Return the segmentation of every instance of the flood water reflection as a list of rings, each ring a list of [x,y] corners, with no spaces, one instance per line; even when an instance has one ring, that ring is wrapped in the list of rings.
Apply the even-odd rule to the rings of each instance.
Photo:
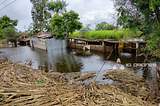
[[[66,49],[48,50],[47,52],[43,50],[37,49],[33,49],[27,46],[19,46],[21,47],[11,48],[6,48],[0,49],[1,53],[0,52],[0,57],[3,57],[8,59],[14,62],[22,64],[26,64],[30,62],[32,59],[32,68],[38,69],[39,66],[44,66],[46,70],[50,70],[60,72],[82,72],[99,71],[102,66],[102,65],[106,59],[106,57],[110,54],[96,51],[86,51],[75,49]],[[126,69],[133,71],[133,72],[138,74],[149,80],[153,79],[154,67],[156,66],[148,66],[142,67],[141,63],[143,63],[145,58],[142,56],[137,58],[134,54],[126,53],[117,54],[113,53],[110,58],[105,64],[102,70],[108,70],[113,69],[114,65],[118,68],[124,67]],[[154,63],[160,61],[160,60],[155,60],[151,62]],[[116,62],[118,58],[120,61]]]

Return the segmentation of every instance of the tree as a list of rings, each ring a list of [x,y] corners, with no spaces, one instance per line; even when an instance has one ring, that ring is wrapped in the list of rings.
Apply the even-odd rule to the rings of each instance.
[[[106,22],[102,22],[96,25],[96,29],[94,30],[114,30],[116,27],[113,25],[111,25]]]
[[[67,33],[67,39],[69,37],[69,33],[72,33],[76,30],[78,30],[82,28],[82,23],[77,20],[81,19],[79,18],[79,14],[74,12],[74,11],[71,10],[71,11],[63,13],[62,12],[64,24],[64,28]]]
[[[82,28],[82,23],[81,23],[77,20],[81,19],[79,18],[79,14],[74,12],[74,11],[71,10],[71,11],[63,13],[62,12],[62,16],[61,16],[57,14],[54,15],[51,20],[51,25],[56,36],[57,37],[59,37],[64,36],[64,32],[66,32],[67,40],[68,44],[69,42],[69,38],[68,40],[69,36],[69,33],[72,33],[76,30],[78,30]]]
[[[159,23],[160,23],[160,7],[159,9],[160,5],[160,1],[158,0],[150,0],[149,3],[149,8],[154,12]]]
[[[0,39],[5,39],[6,38],[3,33],[3,29],[7,28],[8,27],[12,27],[17,26],[18,20],[13,20],[9,18],[9,17],[5,15],[6,16],[1,17],[0,20]]]
[[[67,6],[69,5],[66,3],[66,1],[61,0],[63,1],[58,0],[54,1],[53,0],[48,3],[47,4],[48,10],[53,12],[55,14],[59,14],[65,11]]]
[[[64,32],[65,31],[64,26],[64,22],[63,17],[57,14],[55,14],[53,18],[52,16],[50,23],[54,33],[56,39],[57,38],[64,38],[65,37]]]
[[[81,38],[85,38],[85,35],[90,31],[92,30],[90,28],[91,24],[87,24],[87,25],[82,27],[79,32],[81,36]]]
[[[34,25],[34,29],[35,27],[38,32],[40,30],[42,34],[44,29],[44,28],[47,22],[50,17],[50,14],[47,10],[47,1],[49,0],[37,0],[39,1],[35,0],[29,0],[32,2],[33,6],[31,11],[32,17],[34,23],[33,27]]]
[[[13,20],[9,18],[9,17],[5,15],[6,16],[1,17],[0,20],[0,29],[3,29],[10,26],[17,26],[18,20]]]
[[[3,34],[5,37],[6,35],[7,41],[14,42],[16,48],[17,46],[17,39],[21,37],[21,36],[14,27],[8,27],[3,30]]]
[[[144,32],[138,37],[142,37],[142,38],[147,41],[146,49],[144,50],[149,51],[150,51],[151,54],[157,56],[159,55],[160,58],[160,56],[158,53],[160,50],[160,32],[159,34],[160,30],[160,1],[158,0],[121,0],[113,0],[114,2],[114,6],[118,13],[117,12],[118,19],[117,21],[118,25],[123,26],[124,26],[127,28],[129,28],[135,31],[135,32],[138,31]],[[156,37],[156,41],[155,39]]]
[[[146,35],[146,37],[151,33],[152,33],[155,27],[156,24],[157,26],[157,18],[156,18],[158,13],[156,13],[150,9],[149,4],[150,6],[150,0],[140,0],[142,1],[134,0],[113,0],[114,2],[114,6],[118,13],[117,16],[119,17],[117,21],[118,25],[127,27],[128,28],[142,31],[143,33],[142,32],[141,37],[142,35]]]
[[[4,37],[3,30],[0,30],[0,40],[7,38],[6,37],[5,35]]]

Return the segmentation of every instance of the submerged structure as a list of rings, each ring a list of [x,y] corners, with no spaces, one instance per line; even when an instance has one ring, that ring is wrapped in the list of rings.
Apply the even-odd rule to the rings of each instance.
[[[59,49],[60,48],[64,48],[68,47],[76,49],[91,50],[99,51],[104,52],[109,52],[113,51],[117,53],[129,52],[132,53],[136,54],[136,56],[139,56],[145,53],[142,50],[146,45],[147,42],[142,40],[137,39],[133,40],[123,41],[125,40],[106,39],[94,40],[78,38],[69,38],[69,42],[67,46],[67,40],[55,39],[53,35],[50,34],[53,32],[47,32],[43,33],[39,32],[34,36],[30,37],[30,46],[33,48],[37,48],[41,49],[46,50],[46,51],[50,49],[51,50]]]
[[[38,48],[43,50],[47,50],[45,51],[49,50],[53,50],[61,48],[66,48],[67,46],[67,41],[66,40],[56,39],[55,39],[53,35],[50,34],[53,32],[48,32],[42,33],[40,32],[35,35],[36,36],[30,37],[30,44],[32,48]]]
[[[140,40],[130,41],[114,40],[115,39],[94,40],[85,39],[77,38],[69,38],[70,44],[69,42],[69,47],[74,48],[81,49],[85,49],[85,50],[87,49],[99,51],[105,52],[109,52],[113,51],[113,48],[115,52],[119,52],[119,53],[127,51],[129,51],[136,54],[137,55],[139,55],[143,53],[143,51],[141,50],[144,46],[145,48],[145,46],[147,42],[145,41]]]

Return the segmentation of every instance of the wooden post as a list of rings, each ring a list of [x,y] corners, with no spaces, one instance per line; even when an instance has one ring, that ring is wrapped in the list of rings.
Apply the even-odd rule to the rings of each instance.
[[[138,55],[139,49],[139,42],[137,40],[136,45],[136,57]]]
[[[47,53],[47,45],[46,38],[45,41],[46,51]]]
[[[104,50],[103,50],[105,53],[105,46],[103,41],[102,43]]]
[[[76,49],[76,40],[74,38],[75,47]]]
[[[117,44],[115,42],[115,53],[118,51],[116,50],[117,48]]]
[[[32,47],[34,51],[34,46],[33,41],[32,39]]]

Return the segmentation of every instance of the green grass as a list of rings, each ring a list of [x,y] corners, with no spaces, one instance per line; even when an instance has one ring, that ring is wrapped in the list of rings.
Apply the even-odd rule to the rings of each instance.
[[[128,29],[127,30],[123,29],[118,29],[120,30],[110,30],[96,31],[91,31],[87,32],[84,34],[83,34],[80,32],[75,32],[72,34],[70,34],[70,37],[74,38],[78,38],[93,39],[114,39],[118,40],[123,39],[131,39],[135,37],[135,36],[139,36],[141,33],[140,31],[136,32],[138,33],[136,34],[132,31]]]
[[[0,39],[0,44],[7,42],[5,40],[5,39]]]

